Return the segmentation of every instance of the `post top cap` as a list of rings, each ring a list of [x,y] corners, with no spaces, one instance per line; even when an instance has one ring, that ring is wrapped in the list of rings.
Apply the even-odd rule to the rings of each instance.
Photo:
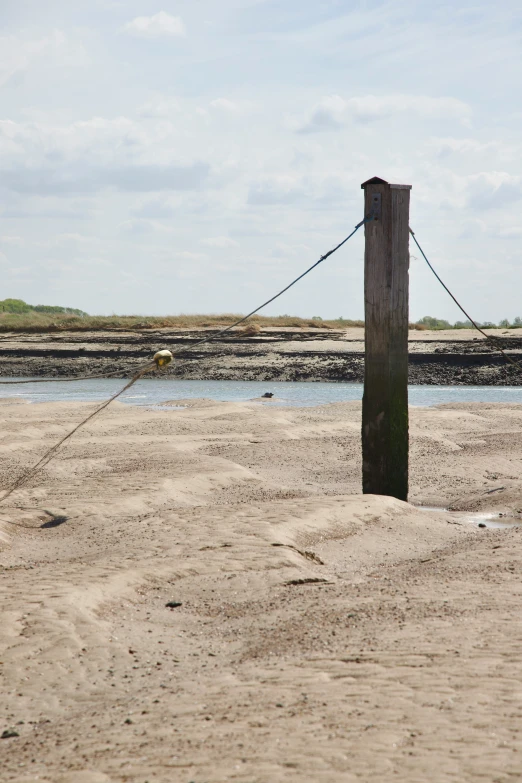
[[[412,186],[410,185],[393,184],[388,182],[381,178],[374,176],[361,184],[361,189],[365,189],[369,185],[386,185],[393,189],[398,189],[411,190]]]
[[[364,189],[367,185],[380,184],[388,185],[389,183],[381,178],[374,176],[361,184],[361,188]]]

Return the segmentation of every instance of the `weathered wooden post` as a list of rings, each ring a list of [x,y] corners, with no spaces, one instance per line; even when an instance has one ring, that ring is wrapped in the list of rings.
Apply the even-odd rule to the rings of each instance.
[[[409,257],[409,215],[410,185],[390,184],[376,176],[362,184],[365,194],[365,215],[373,214],[375,219],[365,224],[365,368],[362,422],[363,493],[393,496],[407,501],[408,489],[408,339]]]

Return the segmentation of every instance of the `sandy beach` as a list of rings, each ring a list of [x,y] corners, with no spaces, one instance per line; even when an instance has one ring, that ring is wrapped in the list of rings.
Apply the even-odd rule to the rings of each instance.
[[[284,408],[268,403],[224,403],[175,400],[170,409],[148,409],[114,404],[77,434],[39,475],[2,505],[0,660],[0,766],[2,783],[283,783],[421,783],[507,782],[522,779],[522,624],[521,620],[522,506],[522,405],[457,404],[411,409],[410,503],[360,493],[360,403],[342,403],[313,408]],[[83,403],[24,404],[0,399],[0,477],[3,490],[93,408]],[[419,505],[449,510],[422,510]]]

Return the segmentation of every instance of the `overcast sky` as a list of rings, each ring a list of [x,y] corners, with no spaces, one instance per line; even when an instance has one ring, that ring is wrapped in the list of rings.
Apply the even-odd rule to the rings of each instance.
[[[411,223],[421,244],[449,285],[480,321],[522,315],[522,89],[522,7],[519,2],[379,0],[157,0],[1,0],[0,71],[0,296],[77,307],[93,313],[247,312],[280,288],[350,232],[362,216],[361,182],[374,175],[412,186]],[[362,318],[363,231],[266,312]],[[411,249],[411,318],[429,314],[454,320],[462,317]]]

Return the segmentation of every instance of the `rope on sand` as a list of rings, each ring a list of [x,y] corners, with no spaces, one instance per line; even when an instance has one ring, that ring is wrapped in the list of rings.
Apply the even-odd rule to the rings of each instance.
[[[154,369],[163,367],[169,364],[172,360],[172,355],[170,351],[166,350],[161,350],[155,354],[152,362],[142,367],[129,381],[125,386],[103,403],[94,411],[77,425],[66,435],[43,455],[37,463],[15,481],[6,491],[0,499],[1,504],[14,492],[23,486],[39,471],[48,464],[54,456],[58,449],[82,427],[107,407],[107,406],[135,384],[140,378],[148,372]],[[13,525],[18,526],[17,523],[8,522]]]

